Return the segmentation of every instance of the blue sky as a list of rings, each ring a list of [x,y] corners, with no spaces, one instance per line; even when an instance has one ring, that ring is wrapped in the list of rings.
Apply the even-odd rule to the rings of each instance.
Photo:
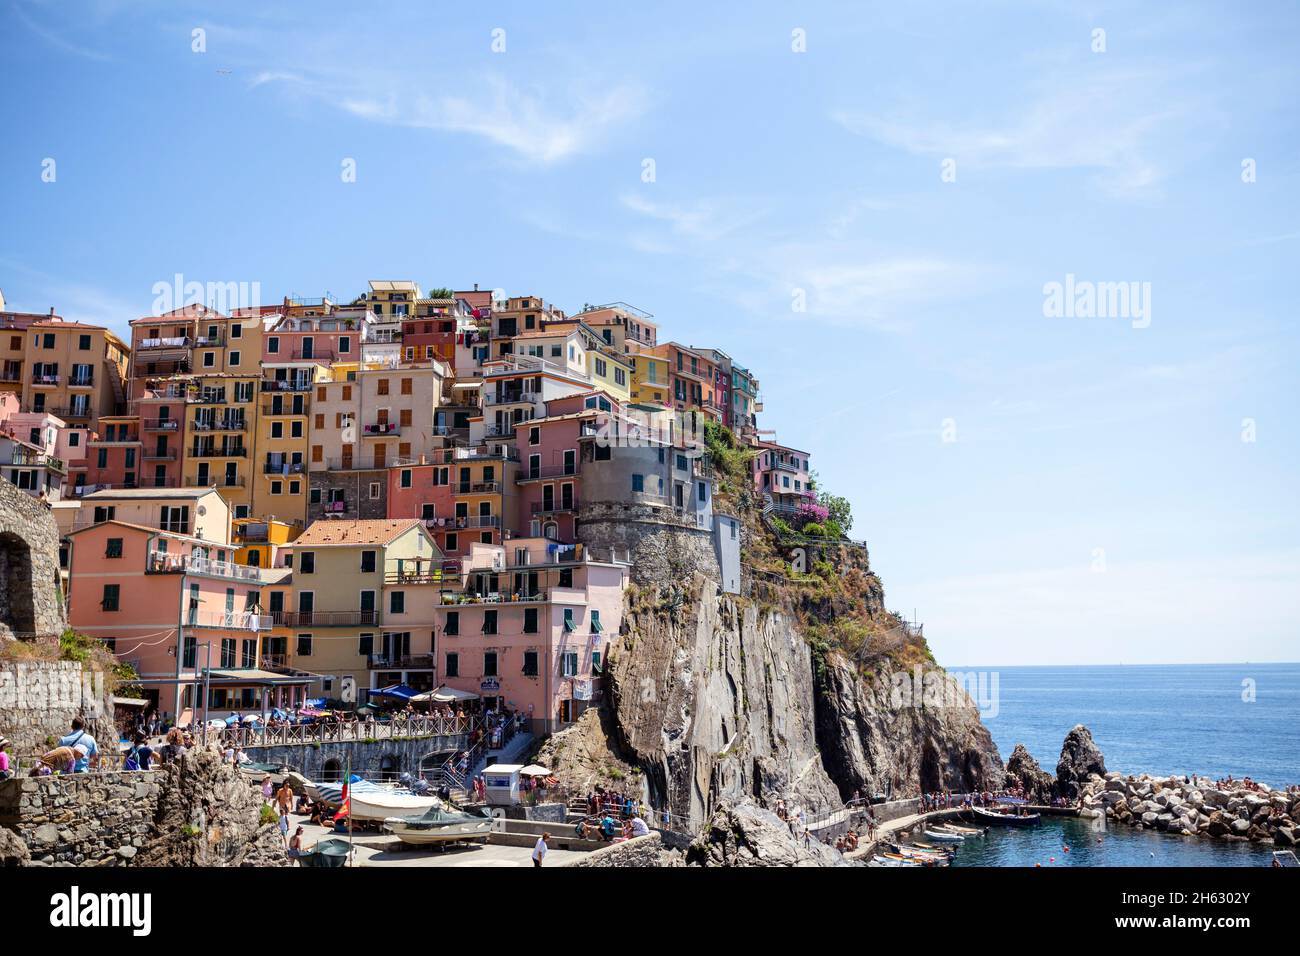
[[[667,338],[723,348],[762,376],[764,423],[783,441],[808,450],[825,486],[849,497],[892,607],[922,620],[939,660],[949,665],[1296,660],[1300,589],[1296,267],[1300,245],[1300,155],[1296,108],[1300,16],[1292,3],[1142,5],[1060,3],[744,5],[724,13],[704,4],[435,4],[58,3],[5,1],[0,9],[5,223],[0,239],[0,283],[11,308],[46,310],[118,327],[149,310],[156,281],[259,281],[266,301],[284,294],[354,296],[371,277],[539,294],[567,309],[621,298],[655,314]],[[1044,316],[1045,283],[1082,281],[1150,283],[1150,321]],[[342,182],[341,163],[356,160],[357,182]],[[206,53],[192,52],[193,29],[205,30]],[[56,181],[41,182],[44,159],[55,159]]]

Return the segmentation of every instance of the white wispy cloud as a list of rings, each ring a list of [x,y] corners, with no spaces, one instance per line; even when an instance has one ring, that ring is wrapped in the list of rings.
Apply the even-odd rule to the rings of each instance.
[[[24,3],[15,0],[10,3],[10,8],[17,18],[32,32],[54,47],[62,51],[81,58],[102,62],[107,62],[112,59],[108,54],[79,44],[40,23],[26,12]]]
[[[1194,118],[1206,120],[1203,105],[1170,93],[1174,71],[1111,71],[1092,75],[1076,67],[1055,78],[1020,105],[995,116],[977,116],[954,119],[934,113],[933,106],[945,101],[934,97],[923,104],[909,102],[884,111],[842,107],[830,110],[830,119],[848,131],[914,154],[955,159],[958,165],[1031,169],[1077,168],[1094,170],[1098,185],[1114,195],[1152,194],[1167,173],[1162,137],[1175,137]]]

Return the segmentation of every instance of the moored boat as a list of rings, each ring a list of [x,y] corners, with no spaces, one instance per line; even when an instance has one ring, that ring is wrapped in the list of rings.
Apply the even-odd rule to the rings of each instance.
[[[1020,815],[993,811],[979,807],[970,808],[977,822],[986,823],[992,825],[1015,826],[1031,826],[1037,824],[1041,818],[1038,813]]]
[[[386,822],[391,818],[405,819],[420,816],[443,805],[436,796],[423,796],[379,788],[362,790],[353,785],[348,792],[352,819],[359,822]]]
[[[959,834],[938,831],[927,828],[924,832],[926,839],[941,843],[960,843],[966,838]]]

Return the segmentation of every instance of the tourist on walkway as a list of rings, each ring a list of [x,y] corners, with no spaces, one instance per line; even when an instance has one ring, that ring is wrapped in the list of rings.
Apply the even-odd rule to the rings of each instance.
[[[532,859],[534,867],[541,867],[548,849],[547,841],[551,838],[549,832],[544,832],[538,839],[532,853]]]
[[[289,813],[292,806],[293,796],[293,792],[287,779],[277,792],[276,797],[280,813],[286,815]]]
[[[635,816],[630,822],[630,836],[634,838],[649,835],[650,831],[648,826],[645,821],[641,816]]]
[[[288,812],[287,808],[282,808],[279,818],[279,829],[287,850],[289,845],[289,832],[290,824]]]
[[[124,769],[147,771],[151,769],[154,755],[152,748],[148,747],[147,739],[143,732],[137,732],[134,737],[133,747],[126,754],[124,762]]]
[[[302,854],[303,828],[300,824],[296,829],[288,847],[288,856],[294,861],[295,865],[300,865],[296,862]]]
[[[73,773],[80,773],[87,772],[91,761],[97,759],[99,753],[97,744],[93,736],[86,732],[84,719],[77,717],[72,720],[70,733],[59,740],[58,746],[72,748],[76,753],[73,768]]]
[[[12,773],[10,763],[10,759],[7,751],[11,744],[10,740],[2,735],[0,735],[0,780],[7,779]]]
[[[162,762],[166,764],[174,762],[182,756],[186,750],[181,732],[173,727],[166,735],[166,742],[161,751]]]
[[[271,803],[274,793],[274,787],[272,779],[270,775],[266,775],[263,780],[261,785],[261,789],[265,803]]]

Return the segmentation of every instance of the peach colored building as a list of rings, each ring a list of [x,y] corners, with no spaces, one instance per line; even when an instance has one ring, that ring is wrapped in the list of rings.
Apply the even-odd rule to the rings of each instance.
[[[462,560],[458,583],[443,582],[442,604],[438,606],[435,650],[440,682],[529,715],[535,733],[551,733],[572,723],[600,695],[603,664],[610,636],[619,632],[628,565],[598,560],[579,545],[568,546],[542,538],[517,538],[504,545],[474,545]]]

